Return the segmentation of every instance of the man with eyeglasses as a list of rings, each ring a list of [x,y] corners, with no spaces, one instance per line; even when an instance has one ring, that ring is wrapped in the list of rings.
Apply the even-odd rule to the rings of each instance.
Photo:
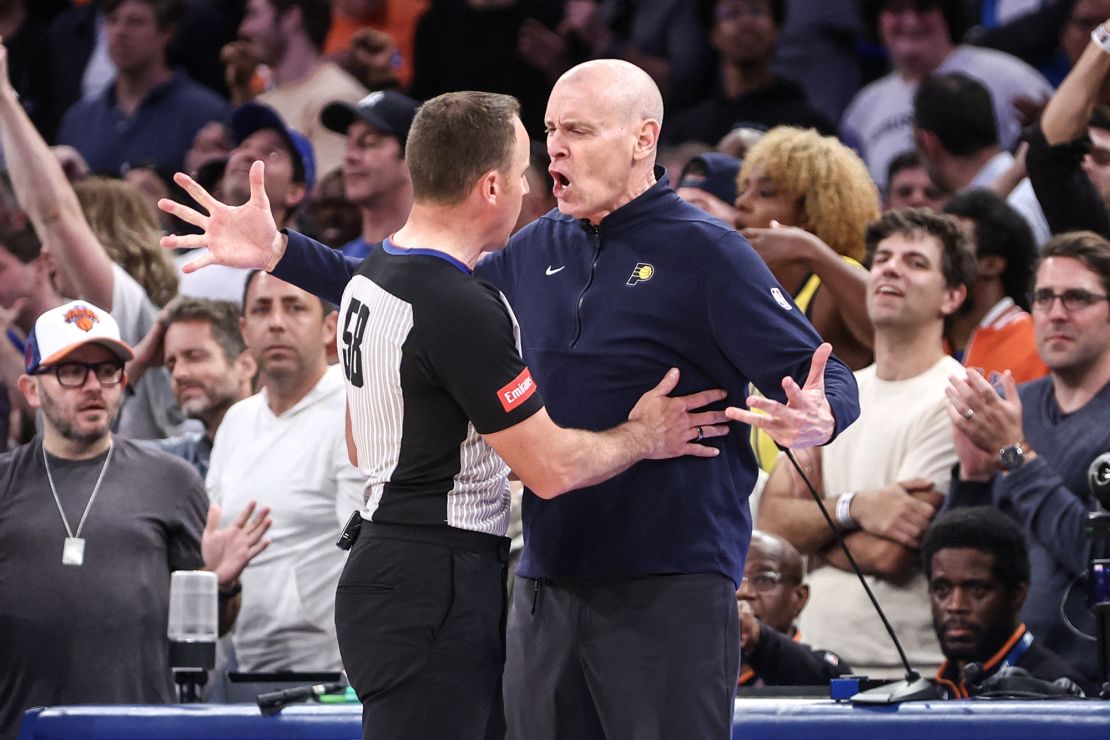
[[[43,433],[0,459],[0,625],[0,738],[13,736],[24,709],[33,706],[82,703],[165,703],[175,699],[166,634],[171,570],[204,568],[215,572],[221,589],[234,587],[245,564],[269,544],[263,536],[269,527],[266,509],[251,517],[253,505],[247,507],[227,529],[218,529],[219,507],[210,507],[201,479],[187,462],[114,435],[110,430],[120,408],[126,377],[123,364],[134,356],[110,314],[89,303],[77,300],[41,314],[27,340],[26,371],[19,379],[19,388],[31,407],[43,411]],[[231,618],[229,601],[221,617]]]
[[[850,673],[852,669],[834,653],[824,650],[816,650],[801,642],[801,632],[797,629],[796,620],[809,601],[809,587],[804,581],[804,564],[801,556],[795,547],[781,537],[757,530],[753,530],[742,582],[736,593],[741,624],[741,669],[738,686],[799,686],[826,685],[832,678]]]
[[[1093,676],[1097,656],[1088,643],[1069,629],[1060,612],[1079,630],[1092,634],[1093,619],[1085,606],[1086,589],[1074,585],[1086,573],[1091,553],[1091,542],[1083,533],[1086,516],[1096,505],[1089,493],[1087,478],[1090,462],[1110,448],[1110,242],[1091,232],[1073,232],[1053,237],[1043,250],[1032,294],[1032,314],[1038,351],[1050,375],[1018,387],[1009,373],[1003,375],[1000,394],[974,370],[950,379],[948,408],[960,463],[947,500],[947,508],[990,504],[998,507],[1022,524],[1029,541],[1032,576],[1021,618],[1045,645],[1083,672]]]

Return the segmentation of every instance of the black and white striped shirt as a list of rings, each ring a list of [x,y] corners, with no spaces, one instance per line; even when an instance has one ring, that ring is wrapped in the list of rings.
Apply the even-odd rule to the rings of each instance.
[[[489,284],[473,276],[467,267],[446,254],[432,250],[395,248],[388,240],[373,249],[346,287],[341,303],[338,341],[360,470],[368,477],[363,518],[380,523],[448,526],[504,536],[508,518],[508,467],[480,435],[500,431],[521,422],[544,406],[520,353],[519,326],[504,297]]]

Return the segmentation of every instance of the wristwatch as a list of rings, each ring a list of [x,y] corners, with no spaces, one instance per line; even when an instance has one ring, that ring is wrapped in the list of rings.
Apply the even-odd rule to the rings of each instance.
[[[1023,440],[1014,444],[1000,449],[998,464],[1003,471],[1012,471],[1022,466],[1026,460],[1026,453]]]

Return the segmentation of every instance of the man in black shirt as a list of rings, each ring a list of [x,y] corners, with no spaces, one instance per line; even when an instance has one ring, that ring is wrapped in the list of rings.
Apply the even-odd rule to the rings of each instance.
[[[939,517],[929,529],[922,543],[923,567],[928,581],[934,628],[946,660],[937,671],[936,679],[948,692],[950,698],[968,698],[969,688],[965,671],[970,662],[980,664],[982,681],[1006,667],[1016,666],[1045,681],[1067,678],[1082,686],[1087,681],[1061,658],[1038,641],[1018,616],[1029,587],[1030,569],[1028,550],[1022,530],[1013,520],[994,507],[983,506],[951,510]]]
[[[779,536],[753,529],[743,580],[737,594],[741,625],[741,669],[738,686],[825,685],[832,678],[852,672],[848,664],[830,651],[813,649],[804,643],[795,622],[809,600],[809,587],[804,582],[804,567],[801,555],[793,545]]]

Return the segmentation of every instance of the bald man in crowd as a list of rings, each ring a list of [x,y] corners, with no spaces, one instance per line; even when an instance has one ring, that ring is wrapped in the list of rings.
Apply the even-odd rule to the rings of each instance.
[[[848,664],[830,651],[814,649],[804,643],[795,622],[808,602],[810,594],[808,585],[804,581],[804,561],[798,550],[786,540],[774,534],[753,530],[741,586],[736,592],[741,624],[741,671],[738,682],[739,686],[787,686],[826,685],[831,679],[852,672]]]
[[[740,655],[739,622],[735,598],[752,527],[748,499],[758,473],[745,424],[764,428],[782,446],[803,448],[826,444],[858,416],[858,393],[850,370],[840,363],[742,236],[676,196],[655,159],[664,106],[658,89],[644,71],[621,60],[597,60],[572,68],[555,84],[545,118],[557,208],[521,230],[506,247],[477,266],[475,274],[501,290],[518,316],[523,357],[556,423],[597,432],[623,423],[642,392],[672,367],[680,370],[675,397],[716,387],[727,391],[727,417],[742,423],[727,436],[715,436],[711,427],[690,427],[688,440],[720,450],[715,457],[638,463],[612,479],[548,501],[526,489],[523,505],[526,542],[509,619],[504,687],[509,737],[530,740],[630,737],[647,740],[679,737],[730,738]],[[246,254],[242,244],[209,242],[210,255],[197,262],[257,265],[336,304],[359,264],[322,245],[268,231]],[[748,398],[748,383],[775,391],[766,398]],[[165,238],[164,246],[195,243],[205,237]]]

